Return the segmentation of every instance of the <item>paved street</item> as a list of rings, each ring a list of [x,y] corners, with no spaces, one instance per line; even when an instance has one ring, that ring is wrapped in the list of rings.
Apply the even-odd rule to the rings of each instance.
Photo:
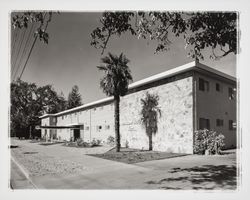
[[[10,150],[12,157],[29,175],[30,181],[25,179],[18,171],[17,166],[12,164],[12,181],[14,189],[30,188],[34,187],[28,183],[32,182],[36,188],[57,189],[171,189],[175,190],[182,189],[214,189],[218,190],[231,189],[236,189],[236,157],[235,153],[231,153],[219,156],[205,156],[191,155],[167,159],[150,161],[133,164],[127,164],[85,155],[89,153],[101,153],[107,151],[108,147],[100,147],[91,149],[67,147],[60,144],[45,146],[25,140],[15,140],[11,142],[18,147]],[[23,184],[18,184],[18,180],[22,180]]]

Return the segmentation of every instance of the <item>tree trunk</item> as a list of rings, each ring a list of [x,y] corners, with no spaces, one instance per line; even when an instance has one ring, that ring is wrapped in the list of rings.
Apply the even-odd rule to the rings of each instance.
[[[152,133],[149,133],[149,150],[150,152],[153,148],[152,143]]]
[[[116,152],[120,152],[120,121],[119,117],[120,113],[119,108],[120,97],[119,96],[115,96],[114,98],[115,100],[114,104],[115,110],[114,114],[115,120],[115,136],[116,148]]]

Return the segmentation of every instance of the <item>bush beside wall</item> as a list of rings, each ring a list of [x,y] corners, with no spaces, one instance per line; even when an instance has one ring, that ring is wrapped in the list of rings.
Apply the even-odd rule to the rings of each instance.
[[[220,154],[221,152],[221,150],[225,145],[224,141],[225,137],[224,135],[220,133],[218,134],[217,132],[205,129],[203,130],[201,130],[195,131],[194,146],[194,153],[197,154],[210,154],[208,155],[215,154]]]

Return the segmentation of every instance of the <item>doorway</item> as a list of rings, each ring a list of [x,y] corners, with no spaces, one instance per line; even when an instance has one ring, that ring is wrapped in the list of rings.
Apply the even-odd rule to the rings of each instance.
[[[73,134],[74,132],[74,141],[75,141],[80,138],[80,129],[74,129]]]

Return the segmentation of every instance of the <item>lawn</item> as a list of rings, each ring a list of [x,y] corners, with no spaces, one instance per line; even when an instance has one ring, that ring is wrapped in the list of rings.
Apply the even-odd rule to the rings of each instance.
[[[188,154],[183,154],[171,153],[154,151],[142,150],[126,148],[121,148],[120,152],[116,152],[114,147],[113,149],[102,154],[88,154],[88,155],[109,160],[111,160],[125,163],[130,164],[147,161],[163,159],[171,158],[175,157],[184,156]]]

